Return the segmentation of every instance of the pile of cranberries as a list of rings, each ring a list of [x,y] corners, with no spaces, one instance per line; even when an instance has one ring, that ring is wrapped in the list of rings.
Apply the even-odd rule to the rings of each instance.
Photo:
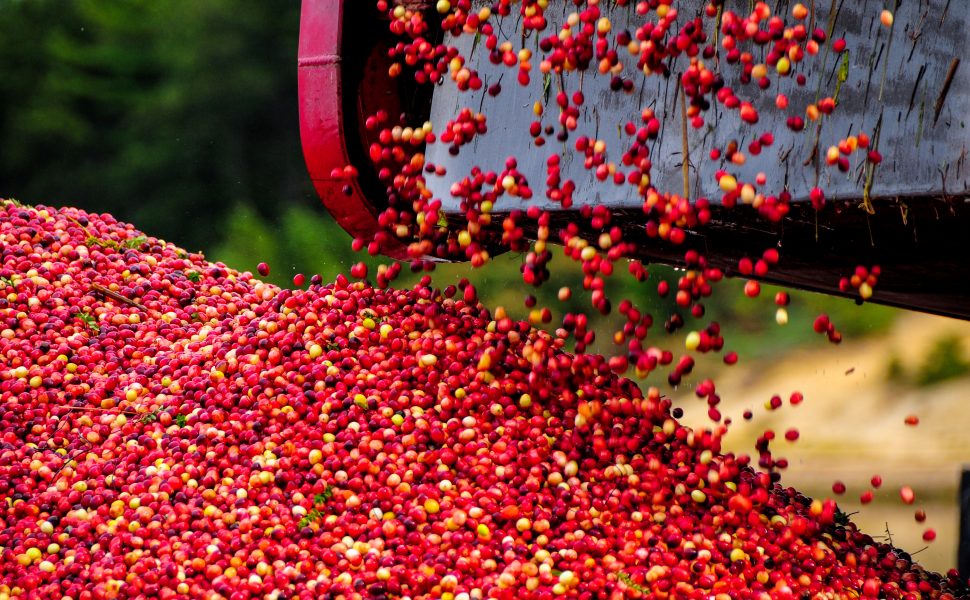
[[[674,0],[493,1],[439,0],[434,3],[376,0],[393,37],[388,77],[410,77],[417,86],[455,85],[459,93],[502,94],[451,41],[468,35],[491,64],[510,70],[507,87],[543,80],[542,97],[529,104],[531,152],[550,144],[543,181],[529,181],[524,161],[508,155],[498,168],[450,174],[424,154],[430,144],[446,143],[449,156],[471,151],[490,128],[479,101],[446,123],[416,122],[381,110],[365,119],[372,171],[386,187],[388,204],[374,239],[355,239],[354,248],[378,255],[389,241],[406,246],[413,271],[433,268],[432,258],[460,258],[484,266],[496,248],[521,252],[523,283],[536,287],[551,280],[552,241],[580,266],[592,313],[623,315],[612,359],[585,352],[597,336],[591,315],[568,312],[553,332],[532,328],[552,321],[552,313],[528,294],[529,322],[485,309],[467,279],[438,290],[427,275],[410,291],[390,288],[402,265],[381,265],[371,286],[363,262],[329,285],[312,276],[308,289],[284,290],[146,235],[106,215],[2,202],[0,221],[0,598],[288,598],[714,598],[970,598],[955,570],[943,576],[923,570],[908,554],[860,533],[832,499],[810,500],[779,481],[787,460],[771,455],[772,431],[757,439],[757,459],[721,451],[731,418],[721,414],[715,383],[703,378],[694,391],[709,404],[710,424],[693,430],[677,421],[681,411],[655,387],[644,391],[623,374],[645,377],[665,366],[671,387],[693,374],[696,354],[725,350],[721,326],[705,319],[704,302],[725,274],[695,250],[684,252],[680,281],[656,283],[657,296],[671,296],[677,312],[664,321],[667,333],[688,329],[677,353],[650,331],[657,319],[634,300],[608,298],[606,280],[619,271],[643,282],[649,275],[617,214],[582,197],[561,155],[574,152],[596,182],[634,193],[642,207],[642,239],[675,246],[711,220],[714,205],[752,210],[771,223],[783,220],[793,200],[789,190],[770,190],[763,171],[747,178],[739,168],[777,143],[774,132],[759,130],[759,111],[784,111],[788,131],[815,137],[837,105],[839,89],[805,103],[809,68],[847,51],[845,42],[815,21],[815,4],[750,2],[746,13],[714,0],[683,16]],[[657,190],[650,150],[663,132],[661,116],[640,105],[607,141],[578,129],[586,95],[573,82],[605,77],[611,91],[632,98],[645,77],[668,77],[677,82],[685,156],[688,130],[709,127],[712,105],[735,117],[748,136],[699,153],[715,163],[716,198],[692,195],[687,162],[682,190]],[[813,152],[817,170],[865,173],[865,204],[879,162],[878,136],[850,130],[838,144]],[[869,300],[881,272],[878,265],[861,265],[838,283],[841,292]],[[737,262],[737,274],[763,279],[782,258],[772,247]],[[504,18],[518,18],[523,44],[499,38]],[[813,329],[838,344],[842,333],[822,314]],[[447,216],[433,189],[447,190],[461,211]],[[783,291],[775,297],[777,323],[787,324],[789,297]],[[813,186],[809,198],[815,210],[826,210],[825,191]],[[884,10],[879,22],[891,32],[894,15]],[[756,298],[761,286],[751,279],[743,293]],[[900,499],[911,505],[916,492],[904,486]]]
[[[411,290],[383,289],[341,277],[326,286],[313,277],[308,289],[283,290],[141,233],[111,217],[72,209],[28,207],[6,200],[0,213],[0,598],[527,598],[954,598],[966,593],[954,571],[945,576],[924,571],[906,554],[859,532],[831,500],[811,500],[719,446],[725,426],[692,430],[673,418],[670,400],[616,375],[602,356],[565,353],[564,340],[483,308],[468,282],[435,290],[427,277]]]

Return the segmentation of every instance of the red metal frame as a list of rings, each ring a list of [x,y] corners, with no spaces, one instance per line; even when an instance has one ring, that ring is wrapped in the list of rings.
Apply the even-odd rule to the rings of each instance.
[[[298,57],[298,79],[301,139],[308,170],[314,185],[325,206],[340,226],[353,236],[369,239],[380,229],[376,218],[381,206],[374,202],[380,189],[376,176],[366,168],[369,163],[363,155],[363,145],[369,141],[361,124],[363,115],[373,114],[378,107],[387,108],[391,114],[400,113],[398,90],[377,89],[390,84],[387,77],[372,76],[381,71],[386,75],[387,61],[379,40],[363,31],[352,5],[341,0],[304,0],[302,5]],[[384,247],[385,253],[397,257],[404,257],[404,245]],[[355,31],[353,49],[343,35],[344,31]],[[355,174],[344,169],[350,164],[362,171]]]

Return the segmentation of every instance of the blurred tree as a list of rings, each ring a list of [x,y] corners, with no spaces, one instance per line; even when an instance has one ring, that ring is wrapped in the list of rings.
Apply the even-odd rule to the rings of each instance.
[[[218,223],[237,203],[249,204],[264,218],[273,218],[282,204],[305,201],[311,193],[302,161],[298,129],[295,56],[298,33],[299,3],[250,0],[172,0],[160,3],[143,0],[0,0],[0,105],[0,194],[35,202],[67,203],[112,213],[158,235],[192,248],[212,246],[225,236]]]
[[[362,259],[351,250],[351,238],[325,215],[325,210],[293,205],[285,209],[278,224],[271,226],[249,205],[239,205],[225,220],[225,240],[210,250],[209,257],[241,270],[255,271],[258,262],[265,262],[271,266],[271,275],[263,279],[285,286],[290,285],[294,274],[302,273],[308,277],[318,273],[327,281],[334,279],[339,273],[348,271],[352,263]]]
[[[948,334],[936,340],[924,358],[917,371],[914,378],[917,385],[923,387],[933,385],[947,380],[970,375],[970,364],[964,354],[964,340],[957,334]]]

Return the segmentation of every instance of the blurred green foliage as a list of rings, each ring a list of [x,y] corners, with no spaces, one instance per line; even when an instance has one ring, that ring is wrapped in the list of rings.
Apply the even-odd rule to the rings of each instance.
[[[922,387],[930,387],[949,380],[970,376],[970,361],[967,357],[965,340],[961,336],[954,334],[945,334],[935,339],[917,364],[907,364],[895,353],[889,356],[885,369],[886,380],[899,385]]]
[[[350,238],[326,215],[308,182],[299,141],[296,64],[300,3],[259,0],[0,0],[0,197],[18,197],[29,203],[69,204],[112,213],[145,231],[244,270],[253,270],[260,260],[272,265],[271,280],[287,286],[295,273],[318,274],[329,280],[361,258],[350,251]],[[740,280],[721,283],[702,320],[682,312],[687,326],[669,335],[663,323],[676,309],[672,298],[658,299],[654,290],[662,278],[676,287],[677,271],[652,264],[649,279],[641,284],[621,275],[609,283],[610,296],[632,298],[656,319],[646,343],[675,348],[668,336],[682,336],[715,320],[723,324],[730,348],[747,357],[767,356],[797,345],[827,343],[810,329],[816,314],[825,311],[848,337],[884,329],[895,314],[893,310],[810,294],[795,294],[787,327],[774,324],[774,289],[767,285],[759,298],[745,298]],[[473,272],[468,265],[441,265],[434,277],[443,286],[469,276],[489,306],[505,306],[514,317],[528,316],[522,300],[529,292],[519,276],[520,256],[499,256],[489,268]],[[580,312],[589,306],[579,266],[560,255],[551,266],[556,280],[535,291],[541,306],[553,307],[552,329],[566,312]],[[622,323],[615,313],[596,322],[600,332],[612,332]],[[572,298],[562,303],[555,296],[562,285],[573,289]],[[610,339],[599,339],[593,349],[613,354]],[[400,286],[417,279],[405,269]]]
[[[69,204],[112,213],[155,234],[192,248],[207,247],[222,237],[219,226],[234,205],[244,202],[268,218],[285,202],[305,201],[311,193],[302,160],[297,123],[296,56],[300,3],[251,0],[69,0],[0,0],[0,194],[36,203]]]
[[[964,343],[962,338],[956,335],[947,335],[936,340],[919,366],[913,378],[916,385],[924,387],[936,384],[947,380],[970,375],[970,363],[965,356]]]
[[[899,355],[894,353],[889,356],[885,369],[885,379],[891,383],[900,384],[906,384],[908,376],[906,367]]]

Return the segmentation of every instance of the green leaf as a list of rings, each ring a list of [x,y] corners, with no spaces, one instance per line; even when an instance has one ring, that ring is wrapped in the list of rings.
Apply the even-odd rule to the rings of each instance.
[[[634,582],[629,574],[621,570],[617,578],[628,586],[642,593],[647,594],[648,590],[644,587]]]
[[[159,414],[161,410],[161,406],[142,416],[139,420],[142,424],[149,424],[157,420]]]
[[[97,321],[95,316],[88,313],[78,312],[76,316],[82,321],[89,330],[96,334],[100,333],[100,327]]]
[[[334,487],[328,484],[324,491],[321,493],[315,494],[313,498],[314,505],[319,506],[325,505],[333,497],[334,491]],[[319,516],[323,516],[316,508],[309,514],[313,515],[315,513]]]
[[[93,235],[88,235],[86,239],[86,245],[91,246],[99,246],[103,248],[111,248],[115,249],[119,248],[118,243],[113,240],[105,240],[97,237]]]
[[[837,105],[839,99],[840,91],[843,83],[847,80],[849,71],[850,50],[844,50],[842,61],[839,68],[835,92],[833,98]]]
[[[482,35],[480,30],[477,30],[474,38],[471,50],[470,55],[474,54],[476,49],[480,42]]]
[[[124,242],[124,247],[131,249],[136,249],[148,241],[147,237],[143,235],[133,238],[129,239]]]

